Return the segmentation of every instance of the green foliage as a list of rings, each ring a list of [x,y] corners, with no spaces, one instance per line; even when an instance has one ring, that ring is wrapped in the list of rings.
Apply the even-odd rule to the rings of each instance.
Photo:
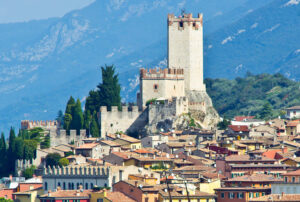
[[[64,115],[62,111],[63,110],[59,110],[57,115],[56,120],[61,127],[64,125]]]
[[[75,102],[74,98],[71,96],[68,101],[67,104],[65,111],[64,122],[64,129],[68,131],[70,130],[72,120],[73,116],[73,113],[74,109],[73,109],[76,103]]]
[[[33,176],[34,172],[36,168],[35,166],[30,166],[32,167],[27,168],[22,172],[22,176],[26,178],[26,179],[34,177]]]
[[[23,158],[24,159],[30,160],[36,157],[36,150],[38,143],[39,142],[35,142],[37,141],[33,139],[23,140],[24,145],[24,149]]]
[[[109,66],[105,65],[105,67],[101,67],[102,73],[102,83],[101,83],[97,86],[99,95],[100,102],[100,106],[107,106],[108,110],[110,110],[112,105],[113,106],[118,106],[120,110],[121,106],[121,100],[120,93],[121,87],[119,83],[118,74],[115,73],[115,68],[113,65]]]
[[[76,103],[72,109],[72,119],[70,129],[75,129],[77,132],[77,134],[80,134],[80,129],[82,129],[84,124],[83,114],[81,106],[81,103],[79,99],[77,99]]]
[[[232,124],[231,123],[231,121],[227,119],[224,118],[222,121],[217,124],[217,126],[219,130],[223,130],[227,129],[228,125]]]
[[[59,165],[59,159],[60,161],[61,157],[59,153],[51,153],[47,155],[45,159],[46,163],[46,166],[52,166],[50,167],[57,166]]]
[[[263,107],[260,112],[259,114],[259,118],[266,120],[270,119],[272,116],[272,107],[269,102],[266,102],[263,106]]]
[[[146,101],[146,106],[147,106],[154,103],[157,99],[158,98],[153,98],[151,99]]]
[[[70,155],[74,155],[75,154],[71,151],[69,151],[65,153],[65,157],[72,156]]]
[[[1,176],[5,176],[7,171],[6,167],[7,157],[7,147],[5,139],[4,133],[1,133],[0,146],[0,170]]]
[[[90,133],[92,136],[93,137],[99,137],[100,135],[100,131],[99,127],[98,120],[96,112],[93,113],[95,114],[93,114],[91,123],[90,128]]]
[[[45,134],[44,139],[40,144],[41,149],[50,148],[50,135],[48,135],[50,134],[46,135]]]
[[[66,158],[61,158],[59,161],[59,166],[65,166],[69,165],[69,160]]]
[[[9,144],[7,154],[7,172],[10,174],[14,174],[15,172],[15,162],[17,158],[16,151],[16,137],[15,133],[14,128],[11,127],[10,131],[9,140]]]
[[[2,197],[0,198],[0,202],[12,202],[14,201],[10,199],[6,199]]]
[[[151,167],[152,170],[164,170],[168,169],[161,161],[159,164],[152,166]]]
[[[233,80],[223,79],[205,79],[208,94],[209,94],[213,101],[214,106],[221,116],[231,118],[237,115],[255,115],[260,118],[261,109],[262,111],[266,102],[270,103],[272,110],[267,109],[269,114],[268,117],[276,117],[282,114],[281,112],[284,108],[296,105],[300,105],[300,82],[293,81],[286,78],[280,74],[276,74],[272,75],[268,74],[253,75],[249,74],[244,78],[239,77]]]
[[[70,127],[72,119],[72,115],[70,114],[65,114],[64,117],[64,129],[68,131],[69,129],[70,131]]]
[[[15,153],[16,159],[23,159],[24,153],[24,143],[22,138],[19,137],[15,139]]]

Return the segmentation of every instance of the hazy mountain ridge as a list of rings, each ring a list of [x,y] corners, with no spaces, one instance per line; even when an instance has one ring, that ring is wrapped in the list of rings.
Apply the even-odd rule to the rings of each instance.
[[[0,25],[0,29],[8,30],[6,34],[12,37],[5,36],[4,32],[0,33],[0,42],[5,41],[5,47],[0,47],[0,91],[1,95],[0,120],[1,124],[0,129],[7,129],[11,125],[18,126],[20,119],[53,119],[59,109],[64,109],[67,98],[71,95],[84,99],[90,89],[93,89],[100,80],[100,72],[98,66],[106,64],[116,64],[122,86],[122,97],[126,100],[135,101],[135,94],[138,87],[138,68],[145,67],[165,66],[166,50],[166,13],[174,12],[180,15],[180,9],[185,8],[187,12],[204,12],[205,20],[204,33],[213,33],[205,36],[205,43],[207,48],[212,43],[212,49],[216,48],[214,41],[224,36],[211,37],[221,28],[243,19],[267,3],[272,1],[247,0],[216,0],[203,2],[198,0],[190,1],[174,0],[162,0],[150,2],[145,0],[121,1],[110,1],[97,1],[91,5],[80,10],[73,11],[61,18],[56,18],[43,21],[37,21],[24,23]],[[211,77],[218,77],[215,65],[210,63],[213,58],[219,58],[220,50],[211,54],[206,48],[205,65],[205,75]],[[12,30],[16,30],[13,36]],[[14,44],[12,38],[16,39]],[[16,29],[21,26],[21,30]]]

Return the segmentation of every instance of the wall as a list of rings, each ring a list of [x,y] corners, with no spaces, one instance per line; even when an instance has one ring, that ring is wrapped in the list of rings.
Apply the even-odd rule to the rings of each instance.
[[[299,118],[300,116],[300,110],[296,109],[290,110],[292,109],[288,109],[286,110],[287,112],[286,116],[288,119]]]
[[[75,142],[73,143],[77,146],[81,145],[83,142],[82,140],[86,138],[87,138],[86,131],[85,129],[80,130],[80,135],[78,135],[76,134],[76,130],[70,130],[70,134],[68,134],[67,135],[66,130],[60,129],[58,130],[50,130],[50,143],[51,147],[57,146],[63,144],[69,144],[73,141]]]
[[[203,83],[203,39],[202,14],[198,14],[198,18],[192,18],[192,14],[184,14],[183,18],[176,17],[172,14],[168,14],[168,68],[183,68],[185,76],[185,87],[186,91],[192,90],[205,91],[205,86]],[[179,27],[181,22],[183,23],[183,27]]]
[[[213,180],[212,182],[202,183],[199,184],[200,190],[204,192],[210,193],[211,194],[215,194],[215,190],[213,189],[220,188],[221,186],[221,182],[218,178],[217,180]]]
[[[107,134],[111,134],[115,133],[119,131],[133,133],[137,131],[145,125],[146,125],[147,121],[147,117],[145,113],[145,112],[138,111],[138,107],[133,105],[132,110],[133,111],[128,111],[128,107],[123,105],[122,110],[123,111],[118,111],[117,107],[113,106],[111,110],[112,111],[108,111],[106,106],[102,106],[100,109],[99,118],[99,123],[101,127],[101,131],[100,134],[102,138],[105,138]]]

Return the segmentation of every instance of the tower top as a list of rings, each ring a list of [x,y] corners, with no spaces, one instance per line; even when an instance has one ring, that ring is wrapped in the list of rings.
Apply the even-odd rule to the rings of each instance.
[[[172,25],[174,21],[175,22],[188,22],[190,23],[195,22],[200,22],[202,26],[203,24],[203,17],[202,13],[198,13],[198,14],[197,18],[193,18],[193,17],[192,13],[186,14],[185,12],[184,14],[179,16],[175,16],[174,14],[168,14],[168,25]]]

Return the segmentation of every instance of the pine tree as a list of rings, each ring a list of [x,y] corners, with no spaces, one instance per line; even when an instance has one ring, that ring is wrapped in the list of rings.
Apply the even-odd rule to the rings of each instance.
[[[15,169],[16,151],[16,147],[15,149],[16,143],[16,138],[14,128],[11,127],[10,131],[9,140],[9,144],[7,154],[7,169],[8,173],[13,174],[14,174]]]
[[[75,106],[73,108],[73,112],[71,124],[70,128],[73,129],[75,129],[77,132],[78,135],[80,133],[80,129],[84,128],[83,127],[84,122],[82,109],[81,107],[81,103],[79,99],[77,99]]]
[[[263,106],[263,107],[259,114],[261,119],[265,119],[266,120],[272,117],[272,107],[270,103],[268,102],[266,102]]]
[[[99,137],[100,135],[99,125],[98,123],[97,114],[98,113],[94,112],[92,118],[90,128],[90,133],[92,136],[93,137]]]
[[[7,157],[6,159],[7,152],[6,143],[4,133],[1,133],[0,146],[0,174],[1,176],[5,176],[7,171],[6,168]]]
[[[112,105],[113,106],[118,106],[120,110],[121,106],[121,101],[120,92],[121,88],[119,83],[118,74],[115,73],[115,69],[113,65],[109,66],[105,65],[105,67],[101,67],[102,73],[102,83],[97,86],[99,95],[100,106],[107,106],[108,110],[110,110]]]

